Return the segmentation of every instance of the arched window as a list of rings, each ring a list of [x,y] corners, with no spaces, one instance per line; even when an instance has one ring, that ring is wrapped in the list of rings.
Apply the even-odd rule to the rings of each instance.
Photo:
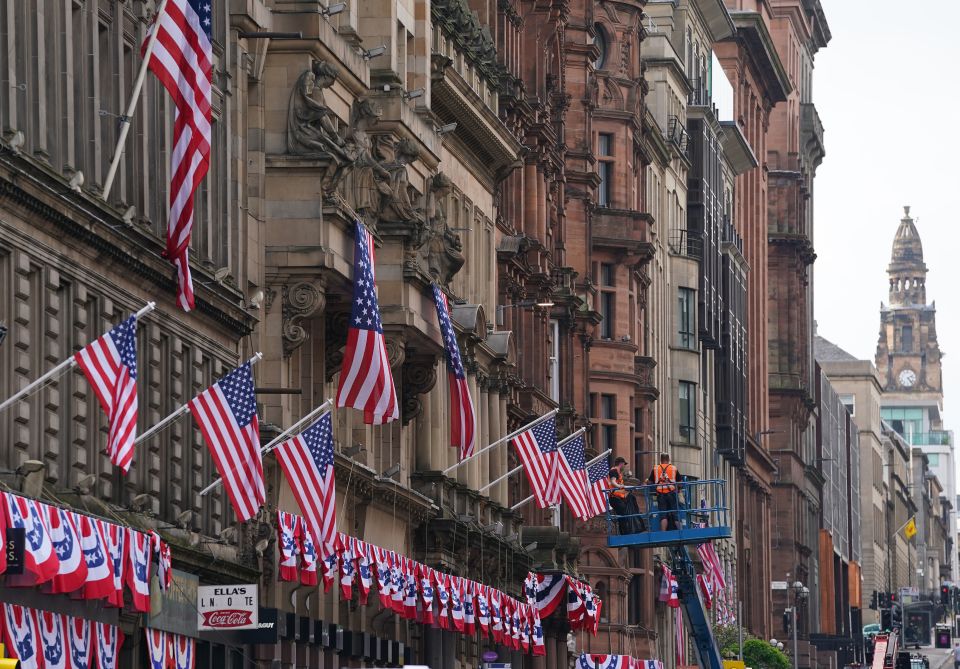
[[[595,32],[594,43],[598,49],[598,55],[593,64],[596,70],[603,69],[607,59],[608,51],[608,39],[606,31],[600,23],[594,23]]]

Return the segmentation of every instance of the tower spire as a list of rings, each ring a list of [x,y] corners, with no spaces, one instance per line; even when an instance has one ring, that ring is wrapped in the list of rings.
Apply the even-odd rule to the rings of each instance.
[[[922,305],[926,304],[925,284],[927,272],[927,268],[923,260],[922,243],[913,219],[910,215],[910,206],[904,206],[904,214],[894,238],[890,263],[887,269],[889,280],[889,301],[891,306]]]

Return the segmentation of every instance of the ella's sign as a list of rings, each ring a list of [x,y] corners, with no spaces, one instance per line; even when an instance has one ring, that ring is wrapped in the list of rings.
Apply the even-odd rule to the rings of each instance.
[[[258,595],[257,584],[248,585],[202,586],[198,587],[198,629],[207,631],[220,630],[258,629]]]

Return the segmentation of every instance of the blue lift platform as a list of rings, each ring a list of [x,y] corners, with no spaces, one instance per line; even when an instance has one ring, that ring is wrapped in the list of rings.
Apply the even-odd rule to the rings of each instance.
[[[695,568],[687,549],[688,545],[696,545],[732,536],[726,500],[725,480],[697,480],[677,482],[676,509],[660,511],[657,507],[657,485],[632,486],[626,488],[638,502],[640,513],[627,516],[617,516],[608,507],[608,546],[618,548],[641,548],[668,547],[671,554],[671,568],[677,580],[681,605],[691,628],[696,647],[700,667],[704,669],[723,669],[723,664],[697,584]],[[623,534],[619,534],[620,525],[636,525],[638,521],[641,526]],[[663,519],[667,519],[667,529],[662,528]]]

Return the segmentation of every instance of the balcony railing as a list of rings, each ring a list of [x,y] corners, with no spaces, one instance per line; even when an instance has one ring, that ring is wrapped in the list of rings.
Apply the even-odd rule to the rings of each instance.
[[[711,101],[709,92],[705,81],[698,77],[688,79],[691,90],[688,96],[688,105],[693,106],[709,106]]]
[[[689,136],[683,123],[679,117],[672,115],[669,119],[667,140],[673,144],[681,153],[686,153]]]
[[[702,259],[703,245],[702,235],[698,232],[690,231],[685,229],[681,229],[671,233],[668,239],[668,242],[671,252],[680,255],[699,260]]]
[[[908,435],[907,439],[911,445],[917,446],[932,445],[950,445],[952,442],[952,434],[948,431],[932,431],[923,433],[915,433]]]

